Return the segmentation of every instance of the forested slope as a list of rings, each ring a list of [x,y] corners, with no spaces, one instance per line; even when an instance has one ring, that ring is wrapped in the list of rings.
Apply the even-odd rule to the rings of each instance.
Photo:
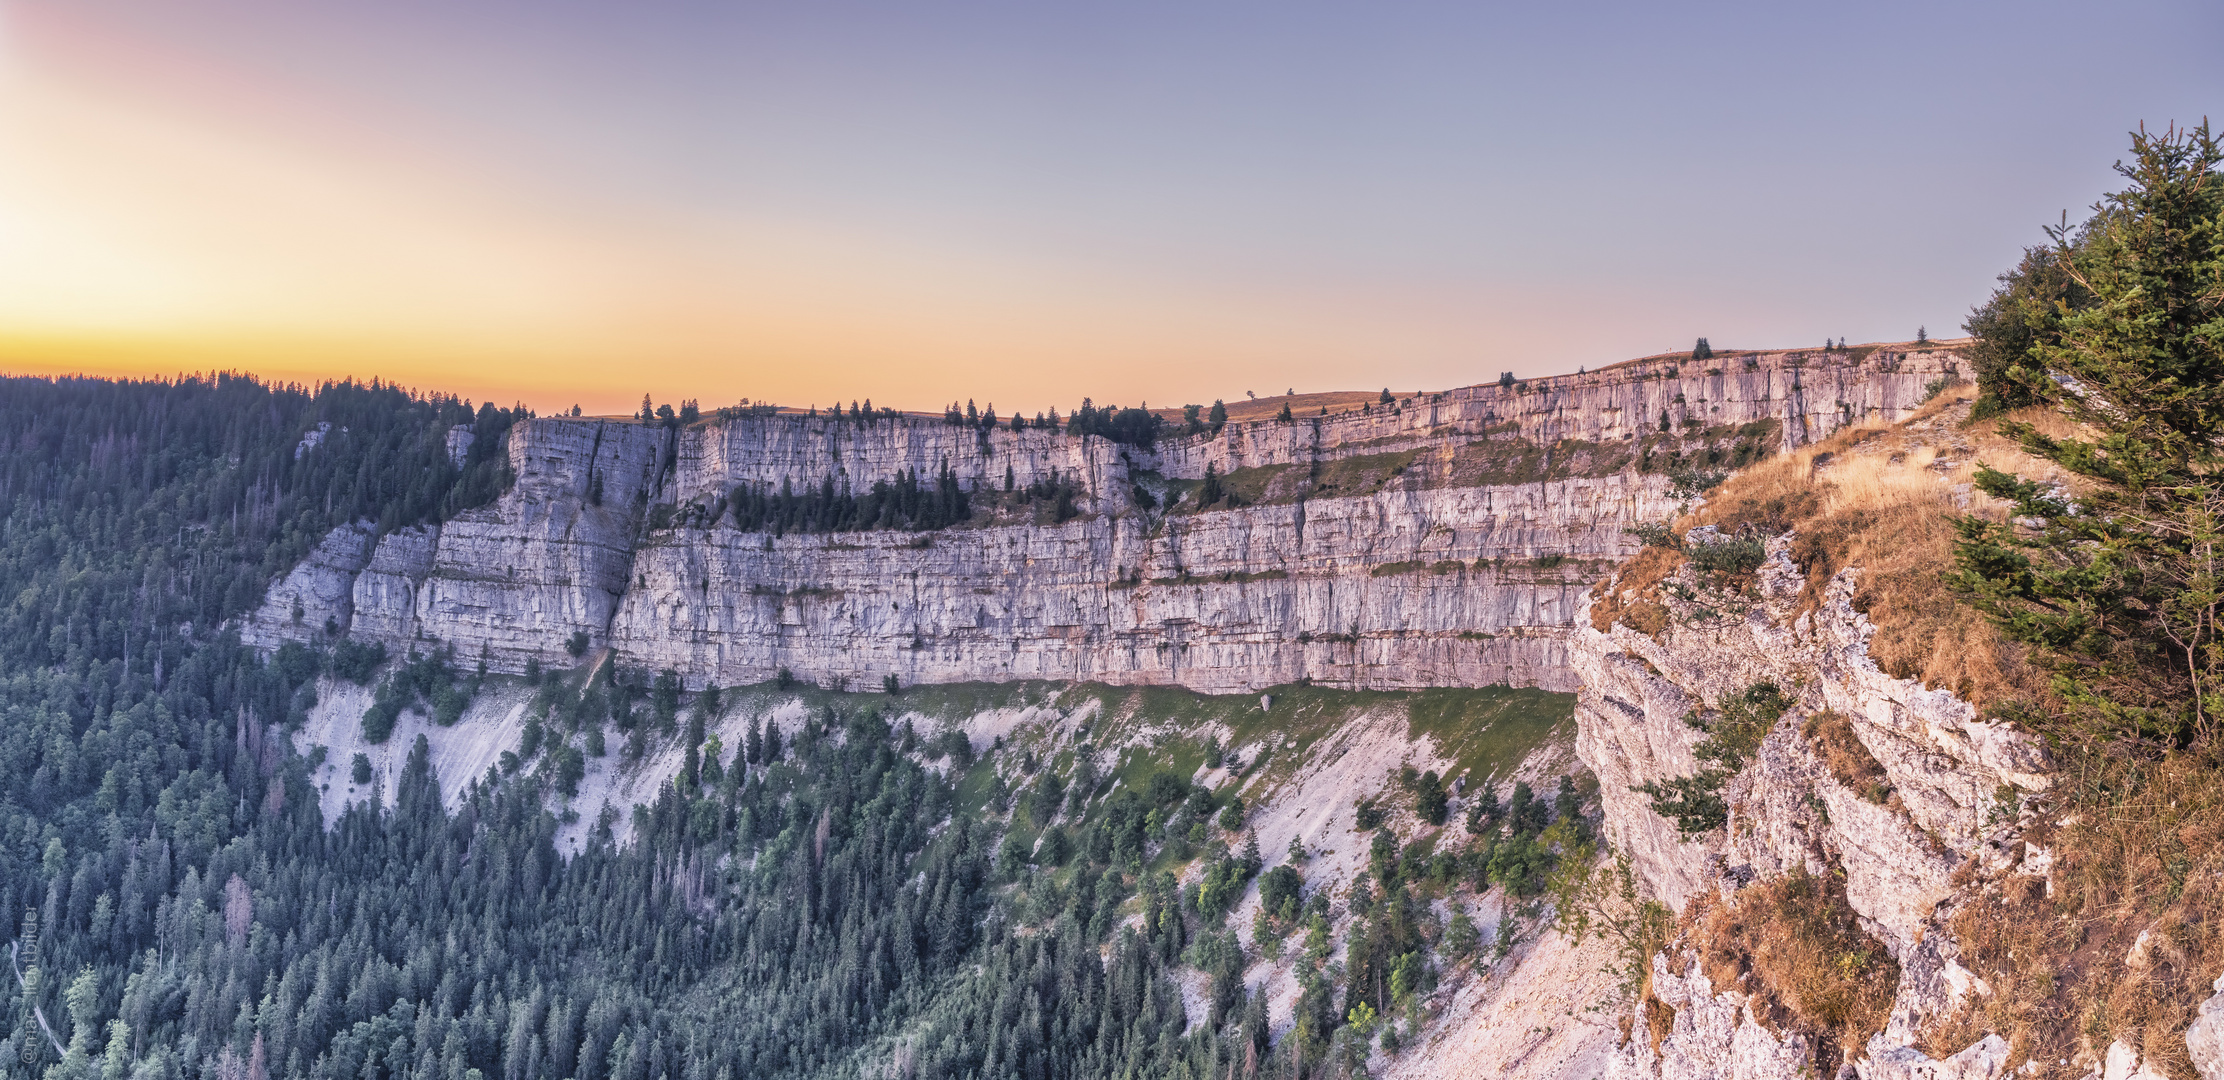
[[[1364,1060],[1371,1033],[1425,1022],[1428,986],[1490,950],[1465,908],[1490,892],[1501,958],[1528,926],[1554,843],[1585,827],[1575,789],[1499,805],[1531,747],[1566,743],[1564,695],[1342,695],[1299,689],[1270,721],[1259,698],[1134,700],[1080,745],[1075,730],[972,739],[926,713],[964,718],[988,707],[798,689],[808,714],[717,739],[741,694],[681,693],[677,680],[581,656],[572,668],[504,677],[430,642],[399,656],[334,635],[261,654],[240,644],[237,628],[278,576],[343,523],[388,535],[485,506],[511,483],[505,434],[521,413],[352,383],[307,390],[224,376],[168,382],[10,379],[0,390],[0,500],[0,908],[16,926],[0,1077],[259,1080],[271,1076],[630,1080],[887,1074],[1030,1077],[1316,1075]],[[1295,802],[1270,819],[1261,808],[1316,742],[1341,757],[1340,729],[1362,711],[1380,723],[1358,805],[1324,806],[1300,832]],[[479,776],[436,776],[432,740],[495,699],[522,701],[498,764]],[[339,761],[302,737],[349,692],[347,728],[386,765]],[[647,785],[637,801],[574,799],[580,780],[621,773]],[[1510,718],[1503,761],[1473,738],[1478,707]],[[1452,798],[1453,772],[1393,779],[1405,759],[1464,769],[1477,788]],[[1357,829],[1331,853],[1325,814]],[[1205,762],[1241,736],[1249,759]],[[1241,900],[1253,925],[1248,947],[1230,916]]]

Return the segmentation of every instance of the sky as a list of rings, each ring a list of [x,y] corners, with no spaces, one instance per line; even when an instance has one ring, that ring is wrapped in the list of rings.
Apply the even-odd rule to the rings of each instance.
[[[288,381],[371,377],[544,411],[626,412],[653,398],[804,405],[861,399],[923,411],[968,398],[1020,411],[1364,388],[1435,388],[1566,371],[1691,345],[1755,348],[1950,336],[2024,246],[2114,188],[2131,127],[2224,118],[2224,6],[2209,0],[2111,3],[1520,3],[757,4],[684,0],[326,0],[0,0],[0,371],[140,375],[230,368]]]

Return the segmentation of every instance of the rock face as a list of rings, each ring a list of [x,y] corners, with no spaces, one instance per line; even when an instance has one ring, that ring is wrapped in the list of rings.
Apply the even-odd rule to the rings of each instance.
[[[515,487],[497,502],[444,523],[376,537],[351,525],[276,585],[243,633],[262,647],[337,631],[399,649],[436,640],[501,672],[563,662],[576,634],[634,667],[677,670],[690,687],[761,682],[782,669],[823,684],[1047,679],[1178,685],[1229,693],[1305,679],[1362,689],[1505,684],[1574,688],[1566,641],[1595,565],[1630,552],[1625,525],[1669,517],[1678,505],[1661,470],[1673,453],[1764,451],[1802,444],[1854,419],[1897,419],[1958,360],[1950,351],[1731,355],[1710,363],[1637,362],[1581,376],[1465,388],[1344,415],[1236,425],[1139,448],[1039,429],[986,431],[923,420],[739,417],[680,430],[554,417],[518,425],[508,437]],[[855,492],[904,474],[934,479],[945,474],[1001,509],[955,529],[775,534],[737,530],[719,502],[735,486],[832,485]],[[1072,484],[1078,515],[1062,522],[995,494],[1039,483]],[[1187,495],[1210,470],[1248,492],[1248,505],[1198,509]]]
[[[2202,1004],[2198,1017],[2189,1028],[2187,1038],[2190,1055],[2203,1080],[2224,1080],[2224,975],[2219,975],[2212,987],[2216,994]]]
[[[303,562],[270,587],[257,614],[242,629],[243,640],[248,644],[270,649],[288,640],[307,640],[330,629],[344,630],[353,623],[353,591],[358,577],[370,560],[376,540],[367,524],[353,524],[340,527],[328,534]]]
[[[1665,956],[1655,954],[1652,985],[1655,998],[1675,1012],[1671,1028],[1655,1043],[1641,1035],[1628,1039],[1609,1060],[1604,1075],[1607,1080],[1660,1077],[1664,1080],[1709,1080],[1716,1077],[1738,1077],[1747,1080],[1795,1080],[1813,1075],[1806,1046],[1798,1037],[1780,1037],[1756,1022],[1745,995],[1729,988],[1717,993],[1695,960],[1682,975],[1671,972]]]
[[[1932,907],[1947,893],[1953,868],[1985,848],[1999,822],[2001,788],[2035,792],[2046,788],[2048,762],[2042,744],[1997,722],[1981,721],[1974,708],[1951,693],[1885,675],[1867,653],[1874,626],[1850,605],[1857,569],[1840,572],[1816,612],[1797,612],[1803,580],[1780,537],[1757,576],[1762,601],[1740,616],[1709,624],[1695,616],[1698,603],[1670,600],[1698,625],[1671,625],[1656,638],[1618,623],[1601,632],[1586,619],[1573,633],[1569,659],[1583,687],[1578,699],[1579,751],[1599,778],[1610,840],[1633,859],[1659,898],[1677,909],[1718,881],[1725,865],[1771,876],[1803,865],[1819,873],[1818,853],[1826,851],[1846,864],[1849,901],[1898,950],[1912,945]],[[1727,789],[1729,825],[1688,841],[1633,788],[1698,772],[1694,749],[1705,734],[1683,719],[1764,681],[1783,689],[1796,702]],[[1883,771],[1898,806],[1882,805],[1838,782],[1800,731],[1802,721],[1825,709],[1841,715]]]
[[[1867,654],[1874,625],[1850,606],[1856,570],[1841,571],[1814,612],[1797,610],[1803,581],[1780,537],[1758,575],[1760,601],[1738,616],[1709,618],[1696,600],[1668,600],[1671,619],[1656,638],[1618,623],[1599,631],[1587,617],[1571,636],[1569,656],[1583,686],[1578,698],[1578,754],[1598,776],[1608,838],[1631,857],[1651,894],[1677,909],[1709,890],[1733,905],[1740,884],[1804,868],[1813,874],[1842,873],[1848,904],[1901,965],[1901,980],[1888,1025],[1871,1039],[1857,1067],[1863,1077],[1995,1077],[2006,1061],[2006,1047],[1980,1043],[1943,1062],[1914,1048],[1919,1025],[1955,1006],[1972,985],[1945,925],[1957,866],[2004,872],[2018,845],[2014,794],[2046,789],[2048,760],[2040,742],[1990,721],[1950,693],[1885,675]],[[1724,786],[1727,825],[1686,838],[1635,787],[1697,773],[1696,746],[1705,734],[1684,720],[1764,681],[1778,686],[1793,701],[1743,769]],[[1619,1067],[1623,1076],[1784,1075],[1780,1041],[1761,1042],[1722,1012],[1744,998],[1655,977],[1685,1042],[1664,1041],[1660,1053],[1627,1049]],[[1893,792],[1889,801],[1842,784],[1803,730],[1808,719],[1826,711],[1842,716]]]

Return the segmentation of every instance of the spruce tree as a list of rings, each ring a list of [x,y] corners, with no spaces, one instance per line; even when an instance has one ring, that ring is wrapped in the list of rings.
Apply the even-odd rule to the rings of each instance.
[[[2216,736],[2224,703],[2224,640],[2218,626],[2224,595],[2216,561],[2224,544],[2224,456],[2215,435],[2224,425],[2224,207],[2223,150],[2204,122],[2199,128],[2133,135],[2134,162],[2117,167],[2131,185],[2102,202],[2085,236],[2050,228],[2060,266],[2091,296],[2089,306],[2062,314],[2057,341],[2036,340],[2005,377],[2082,424],[2093,436],[2051,437],[2027,422],[2002,423],[2000,432],[2086,482],[2074,500],[2041,483],[1986,468],[1977,475],[1977,487],[2014,505],[2013,516],[2042,523],[2032,532],[1977,517],[1959,519],[1957,586],[2010,638],[2031,645],[2063,707],[2030,721],[2064,738],[2174,744]]]
[[[2091,297],[2052,247],[2036,246],[2027,249],[2016,267],[1998,278],[2000,285],[1984,304],[1973,309],[1963,328],[1975,339],[1968,352],[1979,396],[1973,415],[1982,417],[2037,404],[2040,398],[2028,387],[2009,377],[2008,372],[2028,362],[2033,346],[2059,344],[2063,315],[2089,306]],[[2082,229],[2071,246],[2082,247],[2086,233]]]
[[[1691,355],[1693,360],[1706,360],[1713,358],[1713,352],[1707,338],[1699,337]]]

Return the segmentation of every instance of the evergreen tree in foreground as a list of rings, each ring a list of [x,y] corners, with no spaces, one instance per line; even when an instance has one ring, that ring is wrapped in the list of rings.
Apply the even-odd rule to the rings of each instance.
[[[2224,642],[2217,623],[2224,610],[2224,495],[2217,486],[2224,459],[2216,438],[2224,423],[2224,181],[2217,170],[2224,153],[2205,123],[2191,130],[2134,134],[2132,164],[2117,166],[2131,186],[2108,197],[2082,237],[2050,229],[2059,272],[2090,298],[2085,307],[2059,312],[2058,336],[2038,336],[2004,378],[2037,400],[2056,403],[2093,436],[2052,438],[2028,423],[2002,423],[2002,433],[2088,483],[2074,498],[2017,476],[1984,468],[1976,479],[1982,491],[2015,504],[2014,516],[2043,521],[2034,532],[1974,517],[1959,520],[1958,584],[2008,637],[2033,646],[2063,704],[2062,715],[2032,722],[2060,738],[2180,745],[2217,734],[2224,703]]]

